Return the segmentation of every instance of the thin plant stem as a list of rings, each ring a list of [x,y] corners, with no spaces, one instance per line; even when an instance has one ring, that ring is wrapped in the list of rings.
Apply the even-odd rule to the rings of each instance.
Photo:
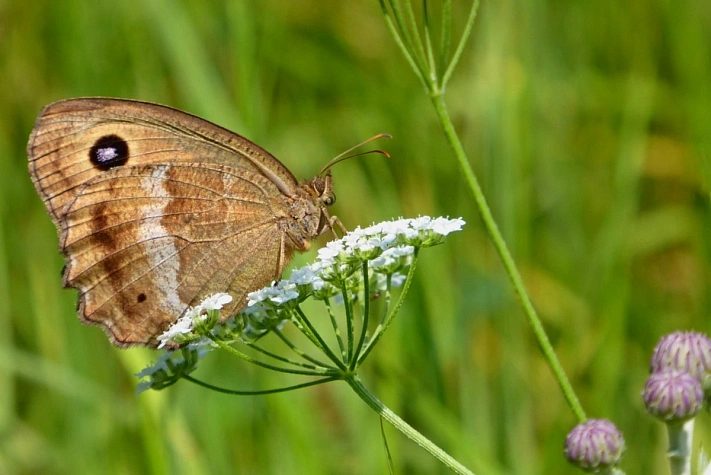
[[[363,315],[360,336],[354,353],[356,356],[350,361],[349,368],[352,372],[355,369],[358,362],[358,357],[363,347],[366,335],[368,330],[370,307],[370,297],[367,295],[369,287],[368,264],[367,260],[362,263],[361,271],[363,274],[363,287],[365,290],[365,294],[363,298]]]
[[[346,352],[344,343],[341,334],[339,326],[331,304],[330,299],[326,298],[324,301],[334,332],[342,357],[345,361],[346,356]]]
[[[385,319],[382,331],[384,332],[390,325],[404,303],[405,297],[410,289],[416,268],[417,262],[419,256],[420,248],[415,246],[414,248],[411,261],[406,279],[405,284],[396,304]]]
[[[524,313],[544,355],[548,362],[569,405],[580,422],[586,421],[586,416],[581,404],[570,383],[550,342],[529,296],[517,267],[501,233],[494,219],[483,192],[467,158],[461,143],[450,118],[442,94],[431,97],[437,115],[449,144],[452,148],[472,194],[481,218],[508,275],[522,306]]]
[[[455,68],[458,63],[467,41],[471,33],[478,10],[479,4],[479,0],[474,0],[463,32],[457,47],[453,55],[449,65],[441,80],[442,90],[446,86]]]
[[[422,70],[421,66],[414,57],[408,54],[408,51],[413,50],[412,45],[411,38],[408,31],[404,28],[399,7],[396,2],[390,2],[393,12],[392,16],[388,9],[384,0],[380,0],[381,7],[385,19],[386,25],[391,32],[397,44],[405,53],[405,57],[415,74],[420,80],[425,87],[427,83]],[[402,36],[397,32],[402,31]]]
[[[247,343],[248,346],[254,350],[261,353],[266,356],[287,364],[309,369],[315,370],[319,368],[328,369],[335,369],[316,360],[311,360],[315,365],[305,363],[291,360],[291,359],[275,354],[253,343]],[[277,329],[271,330],[281,336]],[[300,350],[294,350],[298,355]]]
[[[384,322],[378,325],[374,333],[372,338],[358,357],[357,367],[362,363],[380,339],[390,324],[404,302],[405,297],[409,290],[415,270],[419,249],[420,248],[415,247],[407,277],[406,276],[405,284],[402,290],[395,306],[390,312],[388,316],[384,318]]]
[[[369,391],[361,382],[356,375],[347,375],[344,379],[349,385],[367,405],[377,412],[381,417],[410,439],[439,460],[446,466],[456,474],[473,475],[473,473],[463,465],[408,424],[388,408]]]
[[[347,356],[346,361],[352,361],[353,357],[354,324],[353,308],[351,304],[345,282],[341,283],[341,290],[344,301],[344,305],[346,316],[346,323],[347,335],[346,339],[347,343]]]
[[[272,370],[286,373],[310,376],[322,376],[329,373],[329,370],[320,370],[317,368],[312,371],[298,370],[280,367],[268,364],[255,359],[239,351],[233,347],[217,339],[212,339],[213,342],[222,349],[235,356],[261,367]]]
[[[449,57],[451,42],[451,0],[443,0],[442,5],[442,17],[439,54],[438,59],[438,71],[445,71],[445,65]],[[438,79],[441,81],[444,76]]]
[[[295,345],[276,327],[273,331],[287,347],[292,350],[295,354],[319,367],[334,369],[334,368],[323,362],[313,357],[306,353]],[[291,363],[293,364],[306,367],[311,367],[303,363],[293,362]]]
[[[291,319],[297,329],[308,339],[316,346],[319,346],[319,340],[316,335],[314,330],[308,321],[304,321],[305,317],[298,304],[293,310],[294,314]]]
[[[422,71],[427,71],[427,63],[428,65],[426,49],[419,34],[416,17],[412,5],[413,4],[409,1],[404,2],[405,20],[402,25],[404,28],[412,34],[411,38],[412,38],[411,42],[414,48],[418,62]],[[399,6],[399,0],[394,0],[390,2],[394,9]]]
[[[298,305],[296,308],[296,312],[301,323],[307,327],[315,339],[316,343],[313,344],[323,351],[326,355],[341,371],[345,371],[346,367],[343,361],[336,356],[331,350],[327,343],[322,339],[321,335],[317,332],[301,309]]]
[[[392,275],[388,274],[386,278],[386,288],[384,298],[384,306],[381,318],[379,322],[382,325],[386,320],[392,299]]]
[[[385,432],[384,418],[380,417],[380,422],[381,436],[383,441],[383,445],[388,465],[388,473],[391,475],[395,473],[394,466],[391,453]]]
[[[438,78],[439,65],[437,60],[435,58],[434,48],[432,44],[432,39],[430,33],[430,19],[426,0],[423,0],[423,18],[424,28],[425,44],[430,74],[430,81],[437,82]]]
[[[250,391],[240,391],[223,388],[204,382],[186,374],[182,376],[182,378],[200,386],[219,392],[234,395],[261,395],[272,394],[290,391],[333,381],[340,378],[335,376],[323,378],[321,379],[283,388],[279,388],[270,390]]]
[[[459,166],[474,198],[476,206],[491,240],[498,253],[522,306],[524,314],[555,377],[569,405],[578,419],[582,422],[586,419],[585,413],[552,347],[528,294],[516,265],[492,215],[484,194],[480,186],[453,125],[444,100],[444,93],[446,85],[463,52],[465,44],[471,33],[478,9],[479,0],[474,0],[462,35],[450,62],[440,82],[433,70],[429,72],[422,70],[416,71],[417,76],[422,80],[432,102],[438,119],[443,129],[445,136],[453,150]],[[410,32],[402,22],[393,23],[389,18],[389,14],[383,2],[381,2],[387,25],[409,63],[425,68],[425,62],[420,62],[416,59],[420,54],[420,49],[407,47],[411,44],[422,44],[415,38],[404,42],[399,38],[404,35],[410,36]],[[393,0],[389,2],[395,15],[398,1]],[[425,24],[425,33],[429,39],[428,24]],[[411,29],[416,34],[417,28]]]

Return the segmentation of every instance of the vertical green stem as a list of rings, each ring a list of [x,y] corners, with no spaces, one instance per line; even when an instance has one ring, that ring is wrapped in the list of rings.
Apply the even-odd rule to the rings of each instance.
[[[364,296],[362,301],[363,309],[362,326],[359,339],[355,350],[353,359],[349,362],[349,368],[352,372],[356,368],[359,360],[359,356],[363,347],[368,331],[369,322],[370,304],[368,266],[368,262],[367,260],[362,263],[361,270],[363,277]]]
[[[348,375],[344,379],[365,403],[373,409],[384,419],[405,435],[431,454],[454,472],[458,474],[473,475],[472,472],[408,424],[388,408],[380,401],[366,388],[363,385],[356,375]]]
[[[693,439],[694,421],[693,418],[683,423],[671,423],[667,425],[668,441],[669,439],[667,454],[669,461],[671,475],[691,475],[691,459],[692,453],[691,444]]]
[[[586,421],[586,415],[552,347],[523,283],[522,279],[500,231],[492,215],[483,192],[469,163],[461,143],[457,135],[446,107],[442,94],[434,91],[430,96],[445,135],[453,150],[472,193],[481,217],[522,305],[524,313],[569,405],[580,422]]]
[[[344,307],[346,315],[347,341],[347,358],[345,362],[346,364],[354,359],[353,349],[354,339],[354,317],[352,304],[345,282],[341,282],[341,290],[344,302]]]

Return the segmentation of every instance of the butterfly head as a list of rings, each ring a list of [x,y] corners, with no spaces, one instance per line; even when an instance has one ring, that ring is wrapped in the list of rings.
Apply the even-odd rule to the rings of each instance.
[[[336,197],[333,188],[332,176],[329,169],[324,175],[315,177],[310,183],[311,186],[316,195],[324,206],[330,206],[336,203]]]
[[[312,190],[324,206],[330,206],[335,203],[336,197],[334,193],[330,168],[335,164],[339,162],[360,156],[370,154],[381,154],[389,157],[388,153],[381,150],[372,150],[351,155],[347,155],[353,150],[374,140],[385,137],[392,138],[387,134],[379,134],[351,148],[340,154],[328,162],[322,169],[316,177],[309,182]]]

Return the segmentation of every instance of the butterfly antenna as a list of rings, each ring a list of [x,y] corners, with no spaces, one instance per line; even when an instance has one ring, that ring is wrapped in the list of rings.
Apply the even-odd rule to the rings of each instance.
[[[317,175],[321,176],[330,168],[337,163],[342,161],[360,156],[371,154],[380,154],[389,158],[390,156],[387,152],[378,149],[366,151],[351,155],[346,155],[354,150],[375,140],[382,138],[392,138],[390,134],[381,133],[370,138],[348,149],[329,161]]]

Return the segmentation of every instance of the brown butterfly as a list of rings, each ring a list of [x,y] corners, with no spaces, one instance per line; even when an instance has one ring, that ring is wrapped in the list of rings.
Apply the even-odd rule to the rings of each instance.
[[[130,100],[99,98],[78,98],[52,103],[41,111],[28,142],[29,171],[35,186],[57,228],[61,250],[67,260],[62,283],[79,291],[78,315],[83,322],[103,326],[113,344],[122,347],[137,345],[156,346],[156,337],[189,308],[214,292],[229,292],[235,299],[221,311],[225,319],[245,306],[247,294],[280,277],[294,251],[305,252],[313,239],[333,224],[325,208],[335,202],[330,171],[300,183],[282,163],[259,146],[238,135],[198,117],[165,106]]]

